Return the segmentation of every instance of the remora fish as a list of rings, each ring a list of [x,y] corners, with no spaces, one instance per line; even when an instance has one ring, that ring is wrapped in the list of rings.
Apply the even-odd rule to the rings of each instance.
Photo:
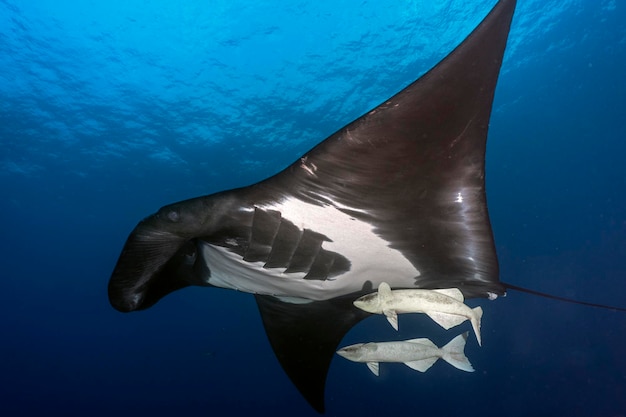
[[[427,315],[438,324],[447,330],[460,324],[466,320],[470,320],[479,345],[481,345],[480,326],[483,312],[481,307],[471,308],[464,304],[464,298],[462,292],[456,288],[427,290],[423,289],[392,290],[387,283],[383,282],[379,286],[377,292],[365,295],[353,302],[355,306],[367,312],[377,314],[384,314],[394,329],[398,330],[398,321],[397,314],[408,313],[423,313]]]
[[[458,369],[469,372],[475,371],[464,352],[468,331],[457,336],[442,348],[438,348],[433,342],[426,338],[420,338],[401,341],[359,343],[345,347],[337,351],[340,356],[355,362],[364,362],[375,375],[379,376],[379,362],[385,362],[402,363],[415,370],[425,373],[440,357]]]

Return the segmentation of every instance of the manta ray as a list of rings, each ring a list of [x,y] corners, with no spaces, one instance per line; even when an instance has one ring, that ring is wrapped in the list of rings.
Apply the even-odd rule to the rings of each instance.
[[[270,344],[287,375],[306,399],[319,413],[324,411],[324,383],[334,352],[346,332],[369,314],[354,307],[352,302],[385,282],[395,289],[425,289],[458,288],[465,298],[495,298],[504,294],[507,287],[499,281],[498,264],[485,193],[485,149],[493,100],[516,0],[500,0],[474,31],[434,68],[391,98],[334,133],[276,175],[252,185],[167,205],[138,223],[127,239],[109,282],[108,295],[112,307],[126,313],[149,308],[169,293],[188,286],[220,287],[250,293],[255,296]]]

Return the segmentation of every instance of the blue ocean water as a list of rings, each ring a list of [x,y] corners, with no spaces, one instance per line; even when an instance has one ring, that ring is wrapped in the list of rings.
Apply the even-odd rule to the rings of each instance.
[[[304,401],[282,371],[268,344],[253,296],[225,290],[189,288],[170,295],[147,311],[123,315],[109,307],[106,284],[126,237],[139,220],[168,203],[256,182],[282,169],[321,140],[415,80],[456,46],[490,10],[495,0],[333,1],[138,1],[0,0],[0,199],[2,276],[0,295],[0,416],[318,415]],[[518,3],[496,95],[487,152],[487,192],[503,281],[571,298],[626,307],[626,141],[626,5],[618,0],[525,0]],[[578,306],[512,292],[496,301],[470,301],[484,308],[482,348],[468,342],[467,353],[477,372],[468,375],[440,362],[423,375],[401,365],[382,365],[380,378],[372,375],[365,366],[334,358],[326,383],[326,415],[517,416],[626,416],[626,314]],[[405,318],[399,335],[380,317],[371,317],[355,327],[341,343],[428,336],[440,345],[450,336],[424,317]]]

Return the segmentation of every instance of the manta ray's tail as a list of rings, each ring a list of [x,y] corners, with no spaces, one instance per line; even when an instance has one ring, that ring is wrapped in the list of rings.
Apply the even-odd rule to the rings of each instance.
[[[502,283],[505,287],[507,289],[513,290],[530,294],[542,297],[556,300],[581,305],[594,307],[616,311],[626,312],[626,308],[596,303],[586,302],[558,296],[518,286],[511,284],[506,283]]]
[[[447,344],[441,348],[442,358],[447,362],[458,369],[468,372],[473,372],[474,369],[464,353],[468,332],[464,332],[453,339]]]

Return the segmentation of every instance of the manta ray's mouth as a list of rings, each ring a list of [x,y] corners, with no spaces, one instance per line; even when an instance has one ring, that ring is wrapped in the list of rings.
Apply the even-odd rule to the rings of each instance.
[[[191,285],[204,286],[209,286],[207,279],[210,275],[210,271],[205,263],[199,260],[196,239],[186,240],[171,234],[155,233],[148,230],[141,230],[141,223],[128,239],[109,283],[108,292],[111,305],[117,310],[123,312],[137,311],[149,308],[169,293]],[[151,239],[145,238],[149,235]]]

